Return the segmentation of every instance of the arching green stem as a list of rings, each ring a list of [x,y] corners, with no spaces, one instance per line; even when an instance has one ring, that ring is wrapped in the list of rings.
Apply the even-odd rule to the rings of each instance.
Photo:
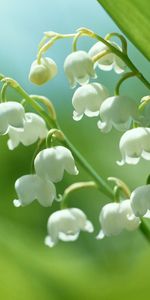
[[[112,199],[114,198],[113,192],[107,183],[92,167],[87,161],[81,154],[73,145],[65,135],[65,141],[64,145],[70,148],[71,151],[74,157],[79,163],[83,168],[94,180],[97,184],[100,191],[108,197]]]
[[[43,140],[39,140],[36,147],[32,157],[30,168],[31,175],[32,174],[34,174],[34,160],[36,156],[41,149],[45,143],[45,139],[41,139]]]
[[[102,51],[98,54],[92,57],[92,59],[94,63],[96,62],[103,57],[111,52],[109,49],[108,50],[104,50]]]
[[[62,197],[61,204],[61,209],[63,209],[67,207],[67,200],[71,193],[81,189],[90,188],[95,188],[97,189],[98,187],[96,183],[92,181],[87,181],[89,182],[78,182],[71,185],[67,188],[66,188]]]
[[[8,83],[4,83],[1,90],[1,102],[5,102],[6,100],[6,92],[8,85]]]
[[[52,35],[50,34],[49,36],[48,32],[46,33],[45,34],[46,38],[45,36],[41,41],[39,45],[39,50],[37,56],[37,62],[40,63],[41,58],[44,52],[45,53],[57,40],[65,38],[72,38],[77,34],[61,34],[57,33]],[[47,38],[50,38],[50,40],[46,42]]]
[[[119,95],[120,93],[120,87],[123,82],[128,79],[132,77],[138,76],[137,75],[137,74],[133,72],[127,72],[129,73],[125,73],[118,82],[115,88],[115,95]]]
[[[51,147],[52,145],[52,139],[54,138],[60,142],[61,143],[63,142],[65,138],[63,132],[61,130],[54,128],[50,130],[47,135],[46,142],[47,147]]]
[[[121,179],[114,177],[108,177],[107,180],[110,181],[115,182],[116,186],[118,186],[122,191],[127,198],[130,198],[131,192],[129,189],[129,188]]]
[[[43,117],[47,124],[48,128],[54,127],[53,126],[50,119],[43,108],[37,103],[35,102],[33,98],[29,96],[26,92],[19,84],[19,83],[11,78],[7,77],[4,77],[1,81],[8,84],[18,92],[22,97],[24,99],[30,104],[35,111],[36,111]]]
[[[52,101],[44,96],[34,95],[30,95],[31,98],[40,102],[46,107],[48,112],[51,119],[51,121],[54,121],[55,123],[56,119],[56,112],[53,104]]]
[[[100,41],[106,45],[109,49],[124,61],[125,63],[131,70],[147,88],[150,89],[150,84],[147,80],[143,75],[132,62],[128,56],[128,55],[119,50],[111,44],[106,40],[97,34],[95,33],[94,32],[92,36],[91,34],[91,37],[96,39]]]
[[[72,50],[73,52],[77,51],[77,44],[79,37],[84,36],[82,35],[86,35],[81,32],[78,32],[75,36],[73,40],[72,46]]]
[[[113,33],[110,33],[105,36],[105,40],[110,40],[113,36],[114,38],[114,36],[119,38],[121,42],[122,46],[122,49],[123,53],[127,54],[127,42],[123,35],[120,34],[115,32],[111,32]]]

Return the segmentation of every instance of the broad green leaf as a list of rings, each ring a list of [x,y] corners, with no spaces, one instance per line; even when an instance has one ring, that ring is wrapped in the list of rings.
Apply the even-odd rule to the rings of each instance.
[[[129,39],[143,54],[146,58],[150,60],[150,5],[150,0],[112,0],[114,1],[108,0],[98,0],[98,1],[108,13],[122,31]]]

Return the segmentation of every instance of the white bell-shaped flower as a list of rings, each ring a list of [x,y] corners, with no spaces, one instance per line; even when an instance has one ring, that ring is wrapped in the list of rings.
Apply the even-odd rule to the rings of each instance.
[[[17,128],[9,128],[8,135],[9,135],[8,146],[10,150],[13,150],[15,148],[21,143],[25,146],[28,146],[34,143],[38,140],[38,138],[42,139],[46,138],[48,131],[47,127],[46,129],[46,124],[43,118],[42,118],[38,115],[34,113],[26,113],[25,116],[24,128],[25,129],[21,130]]]
[[[47,207],[52,205],[53,201],[56,197],[56,190],[54,185],[52,182],[45,180],[42,179],[36,175],[25,175],[16,180],[15,184],[15,188],[19,199],[15,199],[13,202],[16,207],[29,205],[31,203],[35,200],[37,200],[42,206]]]
[[[0,135],[8,134],[7,133],[10,127],[20,128],[24,128],[25,112],[23,107],[20,103],[16,102],[3,102],[5,103],[0,103]]]
[[[49,217],[47,227],[48,231],[48,235],[45,239],[45,244],[50,247],[52,247],[59,241],[57,240],[68,241],[75,241],[78,237],[81,230],[86,231],[91,233],[94,229],[92,224],[87,218],[83,211],[77,208],[67,208],[69,209],[65,209],[58,211],[55,212]]]
[[[115,96],[107,98],[102,104],[100,108],[100,116],[101,120],[97,123],[99,129],[103,132],[109,132],[114,126],[117,130],[121,131],[124,131],[130,128],[130,127],[132,120],[138,120],[138,110],[136,102],[130,98],[126,96],[122,96],[118,95],[120,96]]]
[[[150,209],[150,185],[144,185],[137,188],[131,193],[131,198],[130,196],[131,202],[131,206],[133,211],[136,216],[142,216],[147,217],[147,215],[146,215]]]
[[[72,99],[72,103],[75,110],[74,109],[73,116],[74,120],[78,121],[79,120],[83,117],[84,114],[89,117],[92,117],[100,115],[99,114],[100,107],[103,101],[108,97],[109,93],[107,89],[102,85],[96,82],[90,84],[86,84],[78,88],[75,92]]]
[[[125,163],[130,164],[137,164],[142,156],[145,160],[150,160],[150,128],[142,127],[137,127],[139,128],[134,128],[129,130],[124,133],[120,140],[119,147],[121,152],[122,158],[121,162],[117,161],[118,165],[124,165]]]
[[[45,179],[49,180],[53,182],[57,182],[61,181],[64,175],[64,171],[66,171],[70,174],[73,175],[77,175],[78,171],[75,165],[75,163],[74,159],[70,150],[65,147],[61,146],[57,146],[51,148],[45,149],[39,152],[34,161],[35,170],[37,175],[44,179]]]
[[[40,85],[41,85],[47,82],[47,81],[52,79],[57,73],[57,66],[55,62],[50,58],[48,57],[44,57],[43,59],[42,57],[39,64],[36,59],[31,66],[29,74],[29,80],[35,84]]]
[[[99,59],[95,64],[95,66],[98,66],[101,70],[108,71],[114,69],[114,71],[118,74],[124,72],[126,66],[124,62],[118,56],[112,52],[110,52]],[[89,51],[89,55],[92,57],[93,57],[98,54],[100,54],[104,51],[106,51],[110,49],[100,41],[93,45]],[[116,43],[112,42],[109,41],[109,43],[119,50],[122,51],[122,50]]]
[[[132,212],[131,204],[129,199],[128,199],[118,203],[110,203],[105,205],[102,209],[100,213],[99,220],[101,225],[101,229],[97,237],[97,239],[101,239],[105,237],[106,236],[118,235],[119,234],[125,229],[129,231],[133,231],[133,230],[137,229],[140,223],[140,219],[134,215],[133,210]]]
[[[71,86],[71,87],[75,87],[77,83],[81,84],[86,84],[89,82],[89,78],[91,77],[96,78],[96,74],[93,67],[93,62],[91,58],[88,54],[87,52],[83,51],[79,50],[81,51],[77,51],[73,52],[66,57],[64,64],[64,70],[67,77]]]

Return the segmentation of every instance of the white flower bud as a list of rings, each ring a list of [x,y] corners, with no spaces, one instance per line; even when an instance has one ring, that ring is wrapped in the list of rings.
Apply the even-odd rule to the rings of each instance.
[[[122,158],[121,162],[117,161],[118,165],[124,165],[125,163],[130,164],[136,164],[139,162],[140,158],[141,157],[145,159],[146,160],[150,160],[150,128],[138,127],[139,128],[134,128],[129,130],[124,133],[120,140],[119,147],[121,152]]]
[[[45,179],[49,180],[53,182],[57,182],[61,181],[64,175],[64,171],[66,170],[69,174],[73,175],[77,175],[78,171],[75,165],[75,162],[70,150],[62,146],[57,146],[51,148],[45,149],[39,152],[35,159],[34,163],[36,174],[42,178]]]
[[[131,202],[131,206],[133,211],[136,216],[143,216],[148,217],[145,215],[150,209],[150,185],[144,185],[137,188],[131,193],[131,198],[130,196]]]
[[[4,103],[0,103],[0,135],[8,134],[7,133],[9,129],[11,125],[11,127],[19,128],[23,128],[24,124],[25,116],[25,112],[23,107],[20,103],[16,102],[6,102]]]
[[[72,103],[75,110],[73,113],[73,116],[74,120],[78,121],[79,120],[83,117],[84,114],[89,117],[92,117],[100,115],[99,114],[100,107],[103,101],[108,97],[109,93],[107,89],[102,85],[98,83],[94,82],[95,83],[87,84],[86,84],[78,88],[75,92],[72,99]]]
[[[93,67],[93,62],[89,55],[84,51],[76,51],[74,52],[73,52],[66,57],[64,64],[64,70],[67,77],[71,86],[71,87],[75,87],[77,83],[82,84],[86,84],[89,82],[89,78],[91,77],[96,78],[96,74]]]
[[[57,66],[55,62],[51,59],[47,57],[43,58],[42,57],[39,64],[36,59],[31,66],[29,74],[29,80],[35,84],[40,85],[41,85],[47,82],[47,81],[52,79],[57,73]]]
[[[63,241],[74,241],[78,238],[80,231],[81,230],[89,232],[93,232],[93,227],[92,223],[88,220],[84,212],[79,209],[75,208],[67,208],[69,209],[65,209],[58,211],[55,212],[49,217],[47,227],[48,231],[48,235],[45,239],[45,244],[50,247],[52,247],[57,243],[59,239]]]
[[[102,70],[106,71],[110,71],[110,70],[114,69],[114,71],[118,74],[124,72],[126,66],[124,62],[115,54],[112,52],[110,52],[99,59],[95,64],[96,67],[97,65]],[[109,49],[106,45],[99,41],[95,44],[93,45],[89,51],[89,55],[92,57],[94,57],[96,55],[101,53],[106,50],[110,50]],[[112,42],[108,42],[119,50],[122,51],[122,50],[116,43]]]
[[[114,126],[117,130],[121,131],[124,131],[130,128],[130,127],[132,120],[138,120],[138,109],[136,104],[135,101],[126,96],[114,96],[106,99],[102,104],[100,108],[100,117],[102,121],[98,121],[98,128],[103,132],[109,132]]]
[[[36,175],[27,175],[20,177],[15,183],[15,188],[19,199],[15,199],[13,202],[16,207],[29,205],[31,203],[35,200],[37,200],[42,206],[46,207],[51,206],[53,201],[56,197],[56,191],[55,187],[53,183],[49,181],[45,181]]]
[[[129,231],[133,231],[133,230],[137,229],[140,223],[140,219],[134,215],[134,214],[131,208],[131,204],[129,199],[128,199],[118,203],[110,203],[105,205],[101,210],[99,218],[101,226],[101,229],[97,237],[97,239],[101,239],[105,237],[106,236],[118,235],[119,234],[125,229]]]
[[[24,129],[20,131],[20,129],[16,128],[9,128],[8,135],[9,135],[8,146],[10,150],[14,150],[12,149],[16,148],[21,142],[24,146],[28,146],[34,143],[38,140],[38,138],[42,139],[46,138],[48,131],[46,127],[45,121],[38,115],[34,113],[26,113],[25,116]]]

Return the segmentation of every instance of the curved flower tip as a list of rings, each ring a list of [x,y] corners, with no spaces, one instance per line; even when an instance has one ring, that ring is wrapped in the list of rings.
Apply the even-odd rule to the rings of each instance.
[[[90,233],[92,233],[94,230],[93,224],[88,220],[87,220],[84,227],[84,230]]]
[[[49,236],[46,236],[44,240],[45,245],[51,248],[54,246],[55,246],[55,244],[51,239]]]
[[[99,113],[100,107],[103,101],[108,97],[109,93],[107,89],[102,85],[96,82],[94,82],[90,84],[86,84],[78,88],[75,92],[72,99],[72,104],[75,110],[73,114],[73,118],[77,121],[81,119],[82,118],[84,114],[89,117],[94,117],[99,115]]]
[[[128,199],[118,203],[110,203],[105,205],[101,210],[99,218],[101,226],[101,229],[98,235],[97,234],[97,239],[102,239],[106,236],[118,235],[120,233],[125,229],[129,231],[133,231],[133,230],[137,229],[140,223],[140,219],[134,215],[133,210],[132,212],[131,204],[129,199]]]
[[[115,54],[110,50],[108,46],[107,46],[103,43],[100,41],[93,45],[89,51],[89,55],[92,57],[93,57],[99,54],[99,55],[104,53],[104,51],[110,51],[108,54],[106,54],[100,58],[98,60],[95,64],[95,68],[97,65],[101,70],[106,71],[110,71],[113,69],[118,74],[123,73],[125,70],[126,66],[124,62]],[[109,41],[109,43],[119,50],[122,51],[122,49],[114,42]]]
[[[80,114],[75,111],[73,111],[73,120],[78,121],[80,121],[82,119],[83,115],[84,114]]]
[[[100,240],[104,238],[105,236],[104,232],[102,231],[104,230],[100,230],[100,231],[96,237],[97,240],[101,239]]]
[[[129,130],[124,133],[120,140],[119,146],[121,153],[123,162],[129,164],[137,164],[140,160],[141,157],[147,160],[150,160],[150,128],[140,127],[136,128],[134,128]]]
[[[14,206],[16,206],[16,207],[29,205],[31,203],[35,200],[37,200],[42,206],[47,207],[52,205],[53,201],[56,197],[56,191],[55,187],[53,183],[49,181],[45,181],[36,175],[27,175],[20,177],[15,183],[15,187],[18,197],[18,198],[13,201]]]
[[[96,78],[96,74],[93,67],[93,62],[89,55],[84,51],[75,51],[67,56],[64,63],[64,70],[67,77],[72,88],[74,88],[78,82],[80,85],[85,84],[89,82],[89,78],[91,77]]]
[[[123,166],[125,163],[125,161],[123,160],[119,161],[116,161],[116,162],[119,166]]]
[[[49,80],[56,76],[57,72],[57,67],[56,63],[50,58],[46,57],[45,58],[41,58],[40,63],[37,62],[37,60],[34,61],[31,66],[29,74],[29,80],[33,83],[39,85],[41,85],[45,83]]]
[[[25,116],[25,112],[23,107],[20,103],[16,102],[3,102],[5,103],[0,103],[0,135],[8,134],[7,133],[10,127],[18,128],[23,129],[24,125]]]
[[[114,97],[110,97],[103,101],[103,102],[100,107],[100,119],[102,119],[98,122],[98,126],[103,132],[107,132],[110,131],[113,127],[118,130],[120,131],[124,131],[130,128],[130,127],[132,120],[138,120],[138,110],[137,105],[134,100],[126,96],[112,96]]]
[[[25,115],[24,128],[21,132],[18,128],[9,128],[8,134],[9,136],[8,144],[8,148],[11,150],[15,149],[19,144],[20,143],[21,143],[25,146],[28,146],[34,143],[38,140],[38,138],[42,139],[46,138],[48,131],[47,127],[46,129],[46,124],[44,120],[38,115],[34,113],[26,113]]]
[[[13,205],[16,207],[20,207],[21,205],[21,201],[17,199],[14,199],[13,201]]]
[[[53,247],[58,241],[59,240],[67,242],[68,241],[75,241],[78,237],[80,233],[81,230],[89,232],[93,232],[93,227],[92,223],[88,220],[87,219],[86,215],[79,209],[75,208],[67,208],[69,209],[64,209],[60,211],[55,212],[49,217],[47,227],[48,231],[48,235],[45,239],[45,244],[50,247]]]
[[[131,198],[130,196],[131,202],[131,206],[133,211],[136,216],[140,216],[149,217],[150,203],[150,185],[144,185],[137,188],[131,193]]]
[[[104,133],[108,133],[112,128],[112,125],[111,124],[106,122],[101,122],[100,119],[97,123],[98,128]]]
[[[57,182],[61,181],[64,175],[64,171],[67,171],[69,174],[74,175],[78,175],[79,172],[75,164],[75,163],[74,159],[70,150],[65,147],[61,146],[57,146],[51,148],[45,149],[39,152],[34,161],[35,170],[38,176],[39,176],[44,179],[47,179],[53,182]]]

